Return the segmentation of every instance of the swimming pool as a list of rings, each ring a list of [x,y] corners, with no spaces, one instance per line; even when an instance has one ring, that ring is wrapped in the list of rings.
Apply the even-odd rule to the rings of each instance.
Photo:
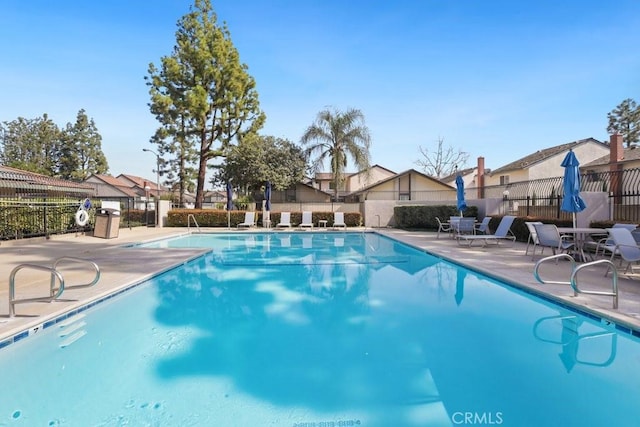
[[[528,295],[484,276],[374,233],[286,233],[258,234],[242,232],[229,235],[195,235],[148,244],[166,251],[173,247],[211,247],[210,254],[158,276],[113,299],[1,350],[3,396],[0,400],[0,425],[118,426],[123,425],[319,426],[530,425],[635,425],[640,414],[640,341],[608,324]]]

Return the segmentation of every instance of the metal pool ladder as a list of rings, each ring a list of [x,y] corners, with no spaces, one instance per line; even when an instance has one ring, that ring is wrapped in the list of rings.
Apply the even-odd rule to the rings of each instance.
[[[609,260],[602,259],[586,263],[576,266],[576,262],[574,258],[567,254],[558,254],[538,260],[534,268],[534,276],[539,283],[546,284],[567,284],[571,286],[574,291],[574,296],[578,296],[578,293],[613,297],[613,309],[618,309],[618,273],[614,264]],[[612,270],[612,292],[584,290],[579,289],[578,274],[582,269],[599,264],[605,264],[607,267],[607,272]],[[568,259],[571,263],[571,274],[569,282],[543,280],[539,273],[540,266],[546,262],[553,261],[557,262],[560,259]]]
[[[52,266],[26,263],[21,264],[14,268],[10,274],[9,281],[9,317],[15,317],[15,305],[20,303],[41,302],[50,302],[59,298],[65,289],[73,289],[90,287],[95,285],[100,280],[100,269],[96,263],[84,259],[71,257],[61,257],[54,260]],[[34,270],[47,271],[51,273],[50,288],[48,296],[30,298],[16,299],[15,294],[15,280],[17,273],[24,269],[30,269]],[[65,285],[65,281],[63,275],[58,269],[59,264],[69,262],[87,264],[95,270],[95,277],[91,282],[75,285]],[[60,284],[56,288],[56,282]]]
[[[198,233],[201,233],[200,227],[199,226],[194,215],[192,214],[188,214],[188,222],[187,226],[188,228],[188,232],[190,232],[191,219],[195,225],[197,229]]]

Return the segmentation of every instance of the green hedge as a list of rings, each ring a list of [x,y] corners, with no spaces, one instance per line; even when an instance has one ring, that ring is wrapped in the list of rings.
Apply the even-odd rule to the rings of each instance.
[[[444,205],[437,205],[435,206],[399,206],[394,208],[394,215],[396,223],[396,227],[404,229],[409,229],[413,228],[438,230],[437,217],[442,221],[448,220],[450,216],[458,216],[460,213],[456,206]],[[462,212],[464,217],[478,217],[478,210],[476,206],[470,206]]]
[[[193,215],[200,227],[227,227],[228,223],[228,212],[223,210],[201,209],[203,210],[187,209],[179,209],[169,211],[168,216],[168,227],[186,227],[188,222],[188,216]],[[312,212],[312,219],[314,226],[318,226],[319,220],[327,220],[327,225],[332,227],[334,214],[332,212]],[[362,225],[362,215],[358,212],[344,212],[344,218],[346,226],[358,226]],[[229,218],[231,227],[235,227],[244,221],[245,215],[245,211],[235,210],[229,212]],[[296,226],[302,222],[302,212],[291,212],[291,222],[292,226]],[[273,227],[280,222],[280,212],[271,212],[270,216]],[[256,211],[257,224],[262,225],[262,211]]]

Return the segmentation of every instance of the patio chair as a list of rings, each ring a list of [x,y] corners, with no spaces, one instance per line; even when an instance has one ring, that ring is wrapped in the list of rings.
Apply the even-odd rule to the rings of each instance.
[[[476,234],[490,234],[489,223],[491,219],[491,217],[485,216],[482,221],[478,224],[475,225],[475,230]]]
[[[516,238],[510,230],[512,224],[516,217],[508,215],[502,218],[494,234],[478,235],[462,235],[458,236],[458,244],[467,243],[469,247],[476,241],[483,241],[483,246],[487,246],[489,243],[493,243],[497,245],[502,241],[511,241],[511,244],[515,242]]]
[[[312,213],[313,212],[308,211],[304,211],[302,214],[302,221],[299,225],[300,228],[313,228]]]
[[[528,251],[530,246],[532,246],[532,260],[535,255],[536,246],[539,244],[539,241],[535,227],[536,224],[543,224],[539,221],[529,221],[525,223],[529,232],[529,235],[525,252],[525,255],[528,255]]]
[[[245,217],[243,222],[238,224],[236,228],[249,228],[254,227],[256,222],[255,217],[255,212],[253,211],[247,211],[249,212],[245,212]]]
[[[438,218],[440,217],[436,217],[436,220],[438,224],[437,238],[439,239],[440,233],[440,232],[451,233],[453,229],[450,223],[444,223]]]
[[[290,228],[291,226],[290,216],[291,216],[290,212],[281,212],[280,221],[276,226],[276,228]]]
[[[605,255],[605,252],[613,253],[615,249],[615,243],[610,237],[608,233],[607,235],[601,238],[596,241],[588,242],[588,246],[595,247],[595,257],[599,254]],[[632,232],[637,228],[636,224],[617,223],[612,226],[612,228],[624,228]]]
[[[624,272],[627,273],[631,268],[632,263],[640,261],[640,248],[637,244],[630,230],[623,227],[616,227],[608,229],[610,239],[614,242],[614,248],[611,257],[612,262],[616,255],[620,255],[620,263],[622,266],[622,261],[627,262],[627,266]]]
[[[456,238],[466,235],[474,235],[475,231],[476,217],[461,217],[457,222],[454,228],[456,232]]]
[[[334,218],[333,227],[334,229],[339,227],[342,228],[346,228],[346,225],[344,221],[344,213],[342,212],[334,212]]]
[[[534,226],[538,240],[538,246],[542,247],[541,255],[543,254],[544,248],[548,247],[551,248],[554,255],[559,251],[568,253],[570,249],[575,249],[575,242],[572,240],[568,240],[571,236],[564,236],[560,234],[555,224],[545,224],[542,223],[538,224],[534,224]]]

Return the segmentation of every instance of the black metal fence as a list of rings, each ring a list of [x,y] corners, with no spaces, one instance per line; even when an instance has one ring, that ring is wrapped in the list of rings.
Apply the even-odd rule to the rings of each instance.
[[[485,187],[484,192],[484,198],[501,198],[510,205],[510,210],[522,216],[532,216],[544,218],[552,218],[569,219],[572,215],[560,210],[561,201],[564,195],[563,188],[563,177],[551,178],[514,183],[505,185]],[[640,168],[618,171],[588,172],[581,174],[581,192],[603,192],[609,195],[613,221],[634,222],[640,223]],[[467,194],[476,194],[477,189],[467,189]]]
[[[47,236],[53,234],[58,234],[83,231],[90,226],[90,222],[83,226],[76,224],[76,214],[84,199],[76,199],[63,196],[17,197],[4,197],[0,197],[0,240],[6,240],[19,239],[24,237]]]

